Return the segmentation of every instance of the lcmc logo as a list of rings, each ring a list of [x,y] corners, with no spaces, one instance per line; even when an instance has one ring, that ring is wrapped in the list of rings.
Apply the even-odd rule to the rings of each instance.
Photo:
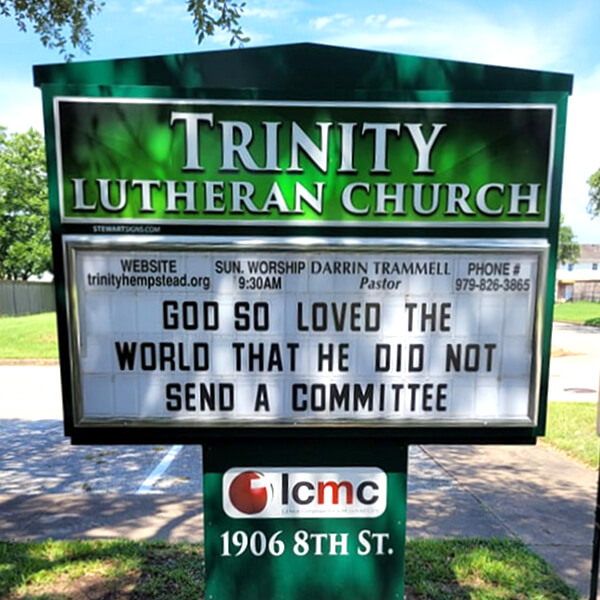
[[[235,476],[229,485],[228,492],[228,498],[234,510],[249,516],[252,515],[257,515],[264,511],[271,502],[273,497],[273,486],[266,479],[263,473],[254,471],[243,471]]]
[[[381,469],[373,467],[357,467],[285,468],[232,468],[223,475],[223,509],[230,518],[294,518],[301,517],[324,518],[375,518],[384,513],[387,503],[387,476]]]

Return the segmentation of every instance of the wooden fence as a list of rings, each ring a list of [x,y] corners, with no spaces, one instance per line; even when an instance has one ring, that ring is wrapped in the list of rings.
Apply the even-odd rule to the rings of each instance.
[[[0,316],[15,316],[48,312],[55,311],[54,283],[45,282],[0,281]]]

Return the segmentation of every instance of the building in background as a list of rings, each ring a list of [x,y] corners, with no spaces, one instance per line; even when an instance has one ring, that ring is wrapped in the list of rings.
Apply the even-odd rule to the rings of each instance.
[[[557,273],[556,300],[560,302],[571,301],[589,301],[600,302],[600,244],[580,244],[580,257],[576,263],[559,265]]]

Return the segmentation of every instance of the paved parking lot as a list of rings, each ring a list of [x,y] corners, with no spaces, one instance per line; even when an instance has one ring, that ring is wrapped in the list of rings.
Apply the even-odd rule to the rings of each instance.
[[[198,446],[72,446],[62,431],[62,422],[55,420],[30,421],[4,420],[2,424],[3,434],[0,438],[0,494],[75,494],[86,493],[109,494],[169,494],[194,495],[202,493],[202,448]],[[410,453],[410,472],[409,485],[412,491],[446,489],[456,484],[419,447],[412,447]]]
[[[0,493],[9,494],[64,493],[108,493],[119,494],[165,492],[179,494],[196,494],[202,491],[202,452],[199,446],[183,446],[158,478],[151,477],[159,465],[163,464],[172,447],[150,446],[73,446],[63,434],[61,421],[53,420],[32,421],[6,420],[2,422],[2,435],[0,439]]]

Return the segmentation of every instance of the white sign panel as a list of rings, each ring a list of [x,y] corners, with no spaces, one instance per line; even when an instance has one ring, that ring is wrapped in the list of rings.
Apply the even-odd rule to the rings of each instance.
[[[270,467],[250,468],[232,468],[224,474],[222,487],[223,509],[227,516],[235,519],[262,518],[375,518],[384,514],[387,506],[387,477],[385,472],[375,467],[362,467],[274,468]]]
[[[240,241],[228,246],[169,239],[168,244],[122,238],[120,243],[91,243],[82,238],[67,239],[75,363],[75,416],[78,423],[166,425],[272,426],[333,425],[435,426],[482,425],[532,426],[537,409],[539,332],[536,322],[546,248],[543,244],[507,242],[487,249],[467,242],[440,242],[424,249],[415,244],[374,241],[344,245],[338,243],[298,246],[291,242],[268,246]]]

